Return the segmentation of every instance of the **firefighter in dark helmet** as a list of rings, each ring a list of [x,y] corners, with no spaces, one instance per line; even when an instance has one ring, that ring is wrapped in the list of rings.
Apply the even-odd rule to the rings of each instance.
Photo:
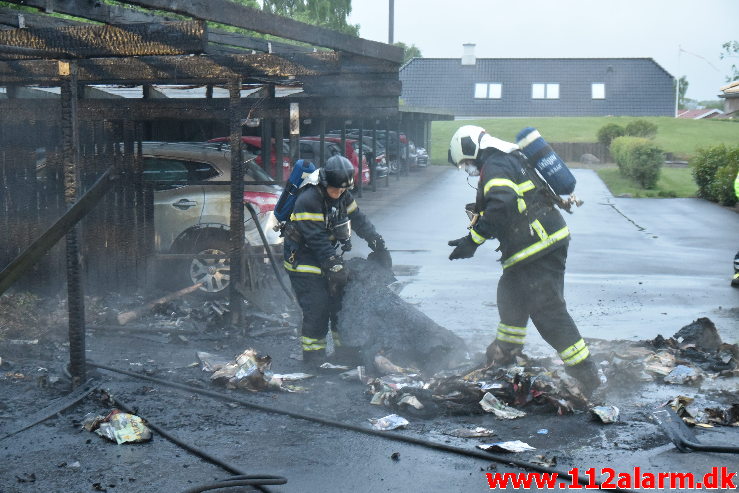
[[[476,200],[472,211],[476,220],[466,236],[449,242],[454,247],[449,260],[471,258],[479,246],[489,239],[499,239],[503,272],[498,284],[497,299],[500,321],[495,339],[486,349],[488,364],[509,365],[522,350],[530,318],[545,341],[557,350],[565,365],[566,371],[580,382],[584,394],[589,397],[601,382],[596,367],[574,321],[568,312],[563,294],[565,266],[570,234],[563,217],[547,198],[541,178],[526,171],[525,156],[518,150],[518,146],[491,136],[481,127],[468,125],[458,128],[450,143],[449,158],[453,165],[466,170],[470,176],[479,176]]]
[[[338,361],[345,360],[353,356],[351,348],[342,348],[336,325],[336,316],[341,307],[343,288],[348,279],[348,273],[341,254],[351,248],[351,233],[352,227],[373,251],[368,258],[388,268],[392,267],[392,261],[382,236],[377,233],[372,223],[360,210],[349,189],[353,186],[354,168],[350,161],[341,155],[334,155],[326,161],[325,166],[316,170],[316,184],[303,187],[298,196],[291,216],[285,227],[284,263],[303,314],[301,342],[304,362],[312,367],[325,361],[329,323]]]

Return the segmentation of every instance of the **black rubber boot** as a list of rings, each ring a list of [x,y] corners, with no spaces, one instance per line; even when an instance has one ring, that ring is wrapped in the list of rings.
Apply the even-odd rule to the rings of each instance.
[[[516,362],[516,356],[522,355],[523,345],[499,340],[495,340],[487,347],[486,352],[487,362],[488,366],[504,367],[512,365]]]
[[[566,367],[566,372],[580,383],[580,387],[584,396],[589,399],[590,399],[595,391],[601,384],[601,382],[596,365],[590,357],[587,357],[584,361],[572,366]]]

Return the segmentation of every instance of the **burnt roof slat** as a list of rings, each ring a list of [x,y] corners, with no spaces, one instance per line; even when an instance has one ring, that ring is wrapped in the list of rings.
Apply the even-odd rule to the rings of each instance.
[[[0,23],[11,28],[20,28],[20,18],[22,18],[26,27],[57,27],[79,25],[82,23],[80,22],[63,18],[48,16],[50,15],[35,14],[23,11],[16,10],[5,7],[0,7]]]
[[[82,58],[116,56],[179,55],[205,52],[206,34],[204,21],[175,21],[177,22],[117,25],[83,25],[41,28],[36,27],[11,30],[0,32],[0,58],[16,58],[12,54],[12,48],[26,48],[46,53],[46,58]]]
[[[318,75],[321,68],[330,68],[331,64],[315,60],[316,68],[306,67],[292,62],[288,58],[265,54],[245,55],[203,56],[150,56],[140,57],[84,59],[78,61],[78,82],[83,83],[135,84],[152,83],[188,83],[225,82],[237,76],[243,77],[245,82],[280,82],[291,77],[306,75]],[[17,60],[15,61],[0,61],[0,82],[7,84],[33,83],[45,85],[57,85],[61,79],[58,70],[58,62],[51,60]]]
[[[360,76],[367,78],[382,77],[397,80],[397,73],[392,67],[381,64],[375,66],[373,71],[355,75],[347,70],[346,58],[334,52],[319,52],[315,53],[297,53],[289,55],[247,54],[200,56],[150,56],[115,58],[98,58],[82,59],[78,61],[78,82],[91,84],[196,83],[223,82],[237,76],[244,77],[244,82],[265,82],[298,84],[303,78],[309,79],[319,76],[331,77],[337,74],[350,79]],[[52,85],[59,83],[58,64],[53,60],[14,60],[0,62],[0,84],[26,84],[30,83]]]
[[[78,117],[82,120],[94,121],[103,120],[123,120],[146,121],[162,119],[222,120],[228,116],[229,102],[227,98],[217,99],[151,99],[147,100],[123,99],[81,99],[78,103]],[[248,114],[252,117],[288,118],[290,114],[289,103],[294,102],[299,103],[301,117],[309,118],[332,117],[351,118],[360,114],[366,118],[381,118],[398,116],[397,97],[368,97],[364,98],[344,97],[285,97],[269,99],[242,99],[239,110],[240,114]],[[0,101],[0,120],[2,124],[46,119],[61,112],[61,100],[37,99],[8,99]]]
[[[355,37],[317,26],[296,21],[292,19],[275,15],[224,0],[133,0],[126,3],[148,8],[163,10],[259,32],[309,44],[391,61],[401,63],[404,51],[399,47]]]
[[[76,2],[63,1],[54,3],[55,10],[62,13],[98,22],[109,24],[150,23],[164,22],[176,20],[173,16],[154,14],[117,5],[103,4],[94,6],[86,5],[80,5]],[[208,41],[216,46],[220,44],[252,50],[271,53],[313,52],[312,48],[305,46],[258,38],[221,29],[208,27]],[[22,14],[25,18],[27,27],[51,27],[65,25],[78,25],[82,22],[68,20],[41,14],[33,14],[5,8],[0,10],[6,12],[0,19],[0,23],[18,28],[18,14]],[[24,0],[23,5],[42,9],[47,6],[47,0]],[[214,48],[218,50],[226,50],[229,48]]]
[[[180,15],[224,24],[303,43],[400,63],[403,56],[402,48],[382,43],[359,38],[248,7],[223,0],[134,0],[120,2],[140,7],[173,13]],[[108,23],[137,22],[150,22],[160,20],[155,17],[161,14],[143,12],[120,5],[112,5],[84,0],[55,0],[53,6],[55,11],[84,18],[93,19]],[[43,9],[47,8],[49,0],[8,0],[12,3]],[[281,46],[278,42],[273,46]]]

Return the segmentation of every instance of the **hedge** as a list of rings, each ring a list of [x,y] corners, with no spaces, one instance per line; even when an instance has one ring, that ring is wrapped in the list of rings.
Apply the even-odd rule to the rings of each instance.
[[[689,164],[692,169],[692,173],[698,187],[698,196],[702,198],[728,206],[734,206],[737,202],[734,187],[734,181],[739,169],[739,146],[729,147],[721,145],[698,149],[694,157]]]
[[[616,138],[626,135],[625,129],[621,126],[615,123],[610,123],[603,126],[598,130],[597,134],[598,142],[606,146],[610,146],[613,140]]]
[[[617,164],[622,175],[635,181],[642,189],[654,189],[659,178],[661,168],[664,163],[664,152],[651,140],[638,137],[623,136],[614,139],[610,147],[610,152]]]

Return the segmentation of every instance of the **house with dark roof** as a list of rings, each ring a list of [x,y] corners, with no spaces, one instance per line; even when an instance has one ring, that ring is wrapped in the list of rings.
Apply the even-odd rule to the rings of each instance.
[[[401,67],[402,99],[405,105],[437,108],[460,117],[591,116],[675,116],[675,100],[674,77],[651,58],[534,58],[524,59],[502,58],[475,58],[473,44],[466,44],[462,58],[414,58]]]

